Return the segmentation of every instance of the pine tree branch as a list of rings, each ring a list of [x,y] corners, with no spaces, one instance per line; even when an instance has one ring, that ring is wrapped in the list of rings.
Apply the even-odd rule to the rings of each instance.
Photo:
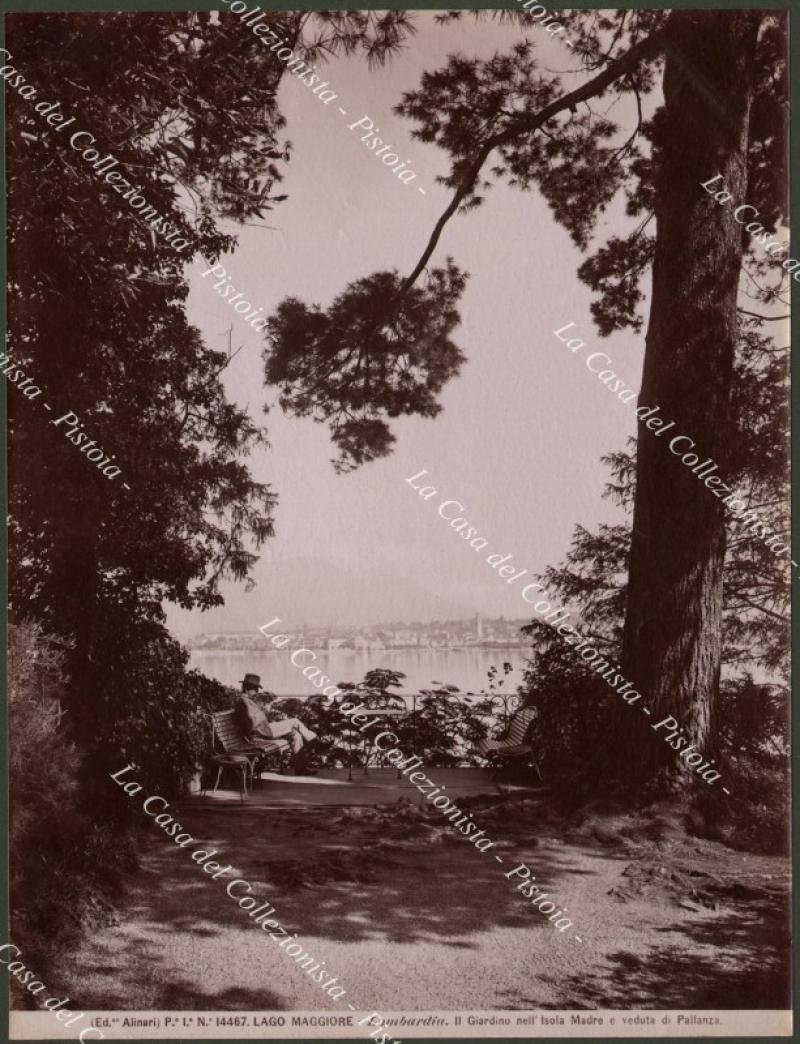
[[[790,318],[790,315],[768,317],[742,308],[738,308],[739,313],[745,315],[766,321],[782,321]]]
[[[775,619],[785,624],[789,624],[789,618],[766,607],[756,603],[744,596],[740,594],[739,597],[742,604],[738,606],[726,606],[726,612],[735,609],[739,609],[747,607],[763,613],[770,617]]]
[[[665,29],[660,29],[633,47],[629,52],[613,62],[593,79],[546,106],[536,114],[522,117],[513,121],[503,130],[489,138],[479,150],[448,205],[435,225],[425,249],[410,275],[405,279],[392,303],[399,304],[425,268],[438,243],[445,226],[472,188],[486,160],[492,151],[540,128],[548,121],[562,112],[573,108],[579,103],[602,94],[605,89],[618,79],[634,71],[643,60],[656,56],[666,45]]]

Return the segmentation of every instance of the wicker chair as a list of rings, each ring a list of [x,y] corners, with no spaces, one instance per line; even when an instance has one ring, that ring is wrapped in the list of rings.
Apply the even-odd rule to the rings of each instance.
[[[526,758],[535,769],[541,782],[542,777],[538,764],[533,756],[534,748],[526,740],[529,729],[538,712],[535,707],[526,706],[519,709],[512,715],[506,735],[502,740],[483,740],[478,743],[478,752],[491,761],[495,770],[495,779],[503,762]]]

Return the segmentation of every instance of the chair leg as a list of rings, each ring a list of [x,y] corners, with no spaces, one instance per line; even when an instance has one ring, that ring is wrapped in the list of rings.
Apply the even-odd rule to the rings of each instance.
[[[224,765],[220,764],[218,770],[216,781],[213,789],[215,793],[217,792],[220,780],[222,775],[223,770],[223,766]]]
[[[248,763],[241,764],[242,784],[240,791],[240,799],[243,804],[247,794],[247,779]]]

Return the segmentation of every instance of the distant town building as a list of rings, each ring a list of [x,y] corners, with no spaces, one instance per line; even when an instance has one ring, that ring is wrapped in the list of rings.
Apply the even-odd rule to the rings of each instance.
[[[311,649],[326,650],[353,649],[362,651],[388,649],[454,649],[480,646],[486,649],[506,649],[527,647],[527,643],[520,633],[520,628],[530,622],[527,618],[509,621],[503,617],[484,619],[480,612],[470,619],[407,623],[398,621],[386,624],[358,626],[303,627],[295,629],[290,636],[293,646],[300,643]],[[199,634],[188,640],[189,647],[197,649],[248,650],[264,652],[275,652],[259,633],[229,631]]]

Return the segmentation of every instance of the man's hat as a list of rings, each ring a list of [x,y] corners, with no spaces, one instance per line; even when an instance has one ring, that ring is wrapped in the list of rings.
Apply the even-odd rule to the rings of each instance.
[[[244,679],[241,680],[240,685],[253,686],[260,690],[261,686],[261,680],[259,675],[252,673],[246,673]]]

